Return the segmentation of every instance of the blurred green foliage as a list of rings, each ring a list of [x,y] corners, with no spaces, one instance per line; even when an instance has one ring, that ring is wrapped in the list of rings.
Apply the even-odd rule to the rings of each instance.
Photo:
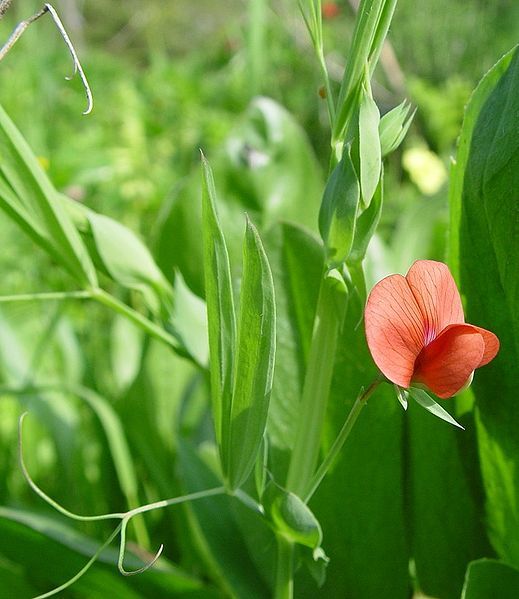
[[[249,211],[265,230],[282,217],[312,228],[329,156],[325,103],[319,98],[320,73],[295,2],[284,0],[271,3],[266,24],[265,75],[260,91],[277,102],[253,102],[248,41],[251,29],[245,2],[193,0],[63,0],[55,2],[79,51],[94,92],[94,114],[83,118],[84,96],[78,80],[64,81],[70,70],[69,57],[50,20],[44,18],[34,24],[0,65],[0,102],[28,140],[57,188],[71,198],[124,223],[146,240],[167,277],[173,281],[175,267],[183,273],[174,283],[203,296],[198,220],[181,220],[199,200],[199,147],[214,161],[231,256],[238,257],[243,211]],[[204,443],[212,434],[207,408],[208,380],[197,367],[143,336],[95,304],[52,303],[0,306],[0,385],[41,385],[59,378],[71,386],[86,385],[107,402],[123,425],[139,484],[138,499],[145,502],[199,488],[214,479],[214,459]],[[383,113],[407,97],[419,108],[408,142],[388,160],[385,173],[385,206],[379,233],[367,258],[370,281],[396,270],[404,271],[414,258],[445,258],[448,213],[445,184],[426,197],[403,166],[402,154],[415,147],[430,148],[447,167],[461,124],[464,106],[478,78],[517,40],[518,4],[513,0],[400,0],[390,35],[397,63],[385,62],[376,76],[375,97]],[[28,467],[49,494],[82,514],[123,509],[126,499],[112,461],[109,443],[95,414],[74,392],[31,392],[20,397],[0,394],[0,504],[46,514],[46,510],[22,480],[16,460],[16,421],[21,406],[30,409],[25,438]],[[225,568],[241,561],[242,544],[223,557],[202,535],[199,527],[215,523],[217,536],[231,520],[251,545],[256,539],[271,540],[269,531],[256,529],[238,507],[222,507],[220,529],[210,508],[204,503],[182,511],[173,509],[146,515],[145,523],[154,544],[166,540],[166,557],[187,571],[175,571],[164,588],[174,596],[219,597]],[[74,287],[73,282],[4,217],[0,219],[0,295]],[[401,476],[402,421],[389,407],[390,426],[386,428],[388,397],[372,412],[353,441],[362,453],[373,439],[371,426],[383,430],[394,456],[378,484],[385,484],[392,524],[380,534],[377,513],[359,515],[372,523],[363,553],[341,573],[340,558],[330,566],[340,583],[358,584],[356,567],[371,569],[365,558],[381,534],[402,548],[399,505],[392,504],[391,476]],[[270,230],[266,251],[287,284],[279,294],[289,309],[296,300],[303,303],[302,311],[315,303],[315,289],[293,298],[285,266],[295,253],[307,256],[309,272],[319,271],[319,250],[312,237],[301,229],[279,224]],[[0,540],[0,582],[12,580],[4,559],[29,569],[27,586],[42,591],[64,580],[39,570],[34,574],[22,551],[43,551],[36,532],[22,542],[11,524],[0,533],[14,540],[7,555]],[[341,2],[338,16],[325,22],[325,40],[333,86],[339,85],[353,19],[349,3]],[[307,338],[311,322],[293,323],[288,315],[280,351],[287,355],[289,391],[297,396],[304,359],[292,350],[298,340]],[[316,500],[329,506],[322,519],[330,531],[329,546],[348,559],[336,522],[345,504],[336,492],[337,470]],[[15,24],[42,6],[38,0],[15,2],[0,24],[0,40],[6,39]],[[343,467],[356,474],[361,486],[347,501],[353,514],[372,487],[370,473],[346,457]],[[404,554],[393,554],[378,577],[366,578],[373,594],[384,588],[386,572],[406,576]],[[93,572],[91,585],[109,583],[116,593],[130,592],[113,571],[105,566]],[[269,562],[269,553],[246,562],[254,589],[266,589],[257,561]],[[283,120],[282,128],[296,143],[294,151],[268,127],[267,113]],[[162,581],[151,576],[135,586],[137,596],[156,597]],[[335,410],[342,415],[344,395],[356,393],[355,380],[346,391],[339,380],[334,385]],[[80,524],[77,529],[98,539],[109,532],[103,525]],[[55,545],[51,555],[77,567],[68,546]],[[285,203],[276,203],[284,173],[292,170],[299,178],[284,188]],[[273,407],[283,416],[285,398],[274,382]],[[94,596],[88,584],[70,592],[71,597]],[[354,519],[345,526],[346,537],[358,535]],[[371,455],[373,468],[386,466],[377,459],[377,444]],[[404,595],[408,589],[398,579],[391,588]],[[441,445],[450,451],[456,442],[446,435]],[[284,452],[283,430],[273,451]],[[120,357],[123,346],[131,357],[130,363]],[[232,583],[234,590],[244,584],[239,575]],[[420,453],[413,458],[418,465],[427,459]],[[185,440],[203,447],[197,454]],[[458,579],[442,588],[460,587]],[[420,437],[420,421],[411,434]],[[455,476],[463,468],[454,460]],[[130,291],[124,296],[140,303]],[[188,226],[189,240],[181,238]]]

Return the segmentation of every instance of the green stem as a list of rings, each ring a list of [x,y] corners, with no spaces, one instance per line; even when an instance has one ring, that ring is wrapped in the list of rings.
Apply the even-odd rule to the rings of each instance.
[[[350,99],[363,75],[363,71],[370,55],[377,52],[373,45],[381,16],[387,0],[362,0],[357,15],[353,40],[341,87],[337,104],[337,113],[332,135],[332,148],[343,140],[354,105]],[[379,44],[383,40],[377,40]]]
[[[266,43],[267,7],[266,0],[249,0],[249,23],[248,40],[249,62],[249,73],[251,85],[250,88],[252,96],[260,94],[264,91],[268,47]]]
[[[91,297],[100,303],[110,308],[116,312],[124,316],[146,332],[151,336],[165,343],[174,349],[178,349],[178,343],[175,338],[163,329],[138,312],[128,306],[102,289],[94,289],[91,293]]]
[[[356,400],[345,422],[331,448],[321,464],[311,479],[307,493],[304,498],[305,503],[308,503],[314,493],[315,492],[340,452],[365,404],[366,406],[367,401],[383,380],[383,377],[378,377],[366,390],[362,392]]]
[[[344,318],[347,298],[344,292],[345,287],[338,288],[338,280],[326,275],[322,280],[317,307],[312,340],[303,389],[295,444],[291,458],[286,485],[287,489],[303,498],[318,461],[321,435],[332,378],[338,336]]]
[[[34,293],[18,294],[14,295],[0,296],[0,303],[28,301],[66,300],[69,299],[88,299],[92,297],[92,292],[88,290],[81,290],[83,291],[59,292],[52,292]]]
[[[277,562],[276,579],[274,599],[292,599],[293,595],[293,545],[281,536],[277,536]]]

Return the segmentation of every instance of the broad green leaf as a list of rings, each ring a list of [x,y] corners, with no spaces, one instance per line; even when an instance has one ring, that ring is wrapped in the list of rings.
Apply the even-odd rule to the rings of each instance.
[[[411,396],[417,403],[435,416],[455,426],[465,430],[452,416],[428,395],[424,390],[412,387],[408,391]]]
[[[470,98],[466,108],[461,132],[459,137],[456,158],[451,167],[449,194],[450,216],[449,261],[451,271],[458,280],[460,267],[460,237],[461,225],[463,184],[474,128],[480,112],[483,106],[494,89],[496,85],[507,69],[515,53],[515,49],[512,49],[499,60],[486,74],[479,83]]]
[[[97,286],[97,279],[94,267],[86,249],[77,231],[58,200],[58,195],[27,143],[0,105],[0,205],[20,226],[78,281],[85,286]]]
[[[116,282],[125,287],[140,290],[143,294],[151,310],[155,313],[159,313],[163,305],[167,313],[172,301],[172,292],[171,287],[154,261],[149,251],[143,243],[131,230],[112,219],[89,210],[88,219],[96,248],[104,266],[109,274]]]
[[[216,496],[186,504],[184,508],[188,518],[189,529],[197,555],[197,561],[202,560],[208,571],[228,595],[242,599],[265,599],[272,596],[248,555],[247,548],[234,519],[231,507],[232,498],[224,496]],[[218,486],[222,483],[188,443],[183,441],[179,445],[180,480],[185,493],[190,493]]]
[[[224,470],[228,463],[228,456],[231,410],[232,381],[234,366],[234,352],[236,340],[236,327],[233,294],[229,260],[225,239],[216,214],[216,194],[212,172],[208,163],[202,155],[203,177],[202,210],[203,227],[202,231],[203,237],[205,284],[205,295],[207,306],[211,391],[213,413],[216,436]]]
[[[459,177],[463,177],[462,192],[452,195],[453,209],[459,218],[452,223],[459,226],[459,233],[453,228],[453,248],[457,248],[461,292],[465,296],[467,321],[492,330],[500,339],[500,353],[491,363],[475,373],[472,387],[475,394],[479,452],[486,498],[487,519],[492,542],[499,556],[519,567],[519,482],[516,475],[519,464],[519,412],[517,408],[519,345],[519,214],[518,210],[519,166],[519,52],[517,48],[492,70],[474,95],[474,111],[481,107],[478,118],[469,108],[462,137],[471,146],[463,169],[465,145],[460,147],[461,157]],[[508,66],[500,78],[496,77],[507,62]]]
[[[424,595],[446,599],[459,599],[467,565],[471,561],[493,553],[486,534],[479,467],[475,442],[475,428],[473,418],[468,414],[463,422],[467,430],[463,435],[456,429],[429,415],[426,411],[411,408],[405,416],[407,428],[407,474],[410,509],[406,511],[417,581]]]
[[[175,282],[174,286],[175,296],[175,301],[170,322],[174,328],[175,334],[181,341],[183,345],[200,366],[207,369],[209,356],[208,337],[207,310],[205,302],[192,292],[186,284],[180,272],[178,270],[175,274]]]
[[[231,411],[228,476],[231,488],[236,489],[247,479],[254,465],[262,440],[266,424],[272,386],[276,344],[276,321],[274,287],[270,266],[261,241],[254,225],[247,219],[243,256],[243,275],[240,293],[240,310]]]
[[[2,564],[0,562],[0,599],[12,599],[12,597],[35,597],[38,593],[34,586],[30,586],[23,576],[20,576],[20,572],[12,563]]]
[[[141,367],[144,337],[142,331],[127,319],[117,314],[113,321],[110,333],[111,339],[110,348],[111,370],[115,385],[116,393],[120,395],[127,391],[137,376]]]
[[[379,136],[379,130],[380,114],[377,106],[373,98],[364,92],[359,109],[359,148],[360,170],[360,182],[363,204],[367,207],[370,203],[380,180],[381,172],[381,142]]]
[[[411,106],[404,100],[401,104],[397,106],[384,115],[380,118],[379,129],[381,150],[382,158],[394,151],[402,142],[413,120],[416,110],[409,114]]]
[[[19,572],[23,572],[23,579],[37,588],[39,592],[44,592],[63,583],[83,567],[102,542],[78,532],[61,521],[31,512],[0,507],[0,529],[3,542],[0,548],[0,556],[16,565]],[[74,584],[73,591],[89,597],[104,599],[108,594],[125,599],[137,599],[143,596],[172,596],[204,589],[208,597],[215,596],[212,591],[195,578],[169,563],[163,557],[159,568],[155,568],[129,580],[122,578],[116,568],[118,553],[115,547],[109,547],[101,554],[98,561],[85,576]],[[143,561],[128,551],[124,562],[131,568],[138,568],[143,565]]]
[[[495,597],[501,599],[516,599],[519,595],[519,571],[506,563],[495,560],[487,559],[473,561],[468,567],[462,594],[460,599],[487,599],[490,597]]]
[[[347,262],[357,263],[361,263],[364,259],[370,242],[376,231],[382,211],[383,201],[383,174],[381,174],[379,183],[375,191],[371,202],[368,208],[363,211],[357,219],[356,224],[353,242]]]
[[[265,508],[266,513],[277,533],[282,535],[291,542],[300,544],[311,548],[315,550],[320,547],[322,540],[322,531],[319,523],[315,516],[303,500],[293,493],[284,490],[271,481],[267,487],[262,497],[262,504]]]
[[[138,491],[137,476],[125,433],[118,415],[106,399],[90,389],[78,387],[77,391],[77,395],[90,406],[98,418],[105,434],[110,452],[121,489],[126,498],[130,510],[138,506]]]
[[[28,393],[17,398],[23,408],[35,414],[37,418],[49,431],[56,446],[61,467],[68,471],[73,456],[77,450],[77,444],[79,421],[77,411],[67,398],[60,393],[32,394]],[[8,312],[5,315],[2,311],[0,315],[0,372],[3,382],[15,389],[26,385],[30,375],[32,359],[31,352],[34,346],[34,339],[38,337],[38,331],[35,336],[36,323],[30,322],[32,330],[25,335],[21,323]],[[51,343],[51,339],[46,339],[47,344]]]
[[[295,432],[306,365],[311,341],[315,311],[324,264],[324,250],[321,243],[308,232],[300,227],[285,223],[272,228],[265,237],[265,244],[276,285],[276,364],[268,420],[269,451],[274,455],[270,466],[276,480],[285,480],[289,452],[295,441]]]
[[[332,173],[325,190],[319,215],[319,229],[326,248],[328,263],[335,265],[339,265],[347,258],[350,252],[354,238],[357,214],[360,196],[360,187],[349,152],[345,151],[341,160]]]

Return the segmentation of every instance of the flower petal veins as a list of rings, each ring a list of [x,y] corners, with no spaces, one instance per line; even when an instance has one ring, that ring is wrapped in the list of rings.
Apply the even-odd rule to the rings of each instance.
[[[438,336],[448,325],[464,323],[464,316],[461,298],[453,278],[447,266],[439,262],[428,260],[419,260],[413,264],[406,275],[406,279],[421,310],[426,332],[426,344]]]
[[[368,345],[374,360],[381,372],[392,382],[405,388],[416,382],[424,384],[441,398],[450,397],[462,389],[475,369],[492,361],[499,349],[499,340],[493,333],[480,327],[465,324],[461,299],[453,278],[445,264],[429,260],[421,260],[414,263],[405,277],[398,275],[388,276],[375,285],[369,295],[365,311],[365,326]]]
[[[389,380],[403,387],[408,387],[412,378],[415,360],[424,346],[425,330],[421,311],[405,278],[400,275],[392,275],[380,281],[372,290],[369,296],[365,312],[365,326],[368,345],[375,362],[380,370]]]

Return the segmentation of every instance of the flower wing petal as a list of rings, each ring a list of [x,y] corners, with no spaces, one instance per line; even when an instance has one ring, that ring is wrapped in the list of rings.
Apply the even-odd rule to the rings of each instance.
[[[474,370],[481,364],[485,351],[485,341],[483,335],[479,332],[478,328],[471,325],[460,324],[449,326],[433,341],[423,349],[416,361],[413,380],[424,384],[439,397],[444,399],[455,395],[465,384]]]
[[[474,329],[482,335],[485,345],[484,353],[480,362],[477,367],[483,366],[487,364],[496,356],[498,352],[500,347],[500,343],[498,337],[493,333],[483,328],[471,325]]]
[[[460,296],[453,278],[446,264],[430,260],[419,260],[413,264],[406,275],[406,279],[421,310],[425,324],[426,343],[432,342],[448,325],[464,323],[464,314]]]
[[[370,351],[377,366],[386,377],[394,383],[403,387],[408,387],[413,374],[415,360],[424,346],[424,332],[425,328],[420,309],[410,288],[405,278],[400,275],[391,275],[382,280],[374,286],[369,295],[365,311],[365,327],[367,340]]]

